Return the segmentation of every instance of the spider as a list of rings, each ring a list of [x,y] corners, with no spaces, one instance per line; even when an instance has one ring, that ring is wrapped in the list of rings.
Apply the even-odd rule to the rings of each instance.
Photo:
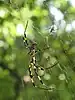
[[[44,68],[37,67],[36,64],[36,42],[30,40],[30,44],[31,44],[30,46],[27,40],[26,34],[26,30],[28,25],[28,21],[27,21],[24,33],[23,40],[25,47],[29,50],[30,58],[30,62],[28,70],[29,68],[29,75],[32,83],[34,87],[41,88],[39,89],[51,90],[51,88],[50,88],[44,84],[41,78],[38,74],[38,69],[43,70],[44,70]],[[41,87],[40,87],[35,84],[34,77],[32,69],[33,69],[35,74],[40,82],[45,88]],[[47,69],[49,69],[55,66],[57,63],[56,63],[50,67],[46,68]]]

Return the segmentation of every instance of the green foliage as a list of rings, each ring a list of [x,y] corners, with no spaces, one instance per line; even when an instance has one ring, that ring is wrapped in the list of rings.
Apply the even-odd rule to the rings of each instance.
[[[73,21],[75,21],[75,7],[73,7],[70,3],[70,1],[60,0],[53,0],[55,1],[49,0],[0,0],[0,100],[51,100],[75,100],[75,28],[74,24],[72,24]],[[43,72],[40,69],[38,72],[42,79],[48,87],[53,88],[55,89],[52,91],[36,88],[33,87],[31,82],[30,79],[28,71],[28,67],[30,60],[30,55],[27,53],[29,52],[27,48],[25,48],[23,43],[22,36],[24,34],[24,30],[26,23],[27,19],[29,22],[27,29],[27,35],[28,41],[31,40],[36,42],[36,62],[37,66],[38,66],[46,69]],[[62,12],[64,16],[63,20],[64,20],[66,24],[64,28],[62,28],[60,24],[62,19],[58,21],[57,25],[58,29],[57,29],[56,33],[51,33],[48,31],[48,27],[49,27],[53,24],[55,20],[52,14],[49,9],[49,7],[53,6],[60,10]],[[72,27],[72,31],[66,31],[66,28],[68,24],[70,24],[71,23]],[[48,69],[47,71],[46,68],[51,66],[56,62],[58,62],[58,64],[52,68]],[[35,81],[36,84],[42,86],[36,78]],[[23,78],[24,80],[24,85],[23,82]]]

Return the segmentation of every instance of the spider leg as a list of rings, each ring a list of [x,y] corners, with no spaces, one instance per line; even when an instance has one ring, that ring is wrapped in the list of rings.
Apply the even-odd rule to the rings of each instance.
[[[29,72],[32,84],[33,84],[33,86],[38,88],[47,90],[47,88],[40,87],[36,85],[35,84],[32,73],[32,69],[31,69],[32,67],[38,79],[43,86],[47,87],[43,82],[40,76],[38,75],[37,70],[37,66],[35,65],[36,63],[35,54],[35,50],[34,46],[31,54],[31,61],[29,67]],[[48,89],[49,89],[49,88],[48,87]]]
[[[38,74],[37,72],[37,68],[32,62],[32,64],[34,68],[35,73],[38,79],[43,86],[44,86],[46,87],[42,87],[35,85],[33,81],[32,82],[33,86],[37,88],[47,90],[51,90],[52,92],[53,89],[49,87],[45,84],[43,82],[41,78]]]
[[[38,79],[43,86],[44,86],[46,87],[42,89],[47,89],[48,88],[49,90],[49,87],[45,85],[40,76],[38,75],[37,70],[38,69],[35,64],[36,64],[36,61],[35,56],[33,56],[32,61],[32,65],[35,73]],[[42,87],[36,86],[39,88],[40,88]],[[42,70],[44,69],[42,68],[41,68]]]
[[[51,69],[56,66],[59,62],[55,62],[52,66],[45,68],[46,70]]]
[[[31,79],[31,81],[34,87],[47,90],[49,89],[50,91],[49,87],[48,89],[46,88],[40,87],[36,85],[35,84],[33,77],[32,70],[32,66],[34,69],[35,73],[38,77],[38,78],[43,85],[44,85],[40,77],[38,76],[36,68],[35,68],[33,63],[31,62],[29,66],[29,75]]]
[[[30,63],[29,68],[29,75],[31,79],[31,81],[34,87],[36,87],[33,77],[32,71],[31,67],[32,69],[32,63]]]
[[[41,78],[38,74],[37,71],[38,69],[36,65],[36,54],[35,45],[33,45],[32,54],[31,53],[32,59],[32,63],[31,63],[35,73],[38,79],[43,86],[45,86],[45,88],[50,88],[46,85],[45,85]],[[42,67],[41,70],[44,70]],[[37,87],[38,87],[38,86],[37,85]]]
[[[28,49],[28,43],[26,33],[27,28],[28,24],[28,19],[25,27],[25,29],[23,39],[24,44]]]
[[[35,46],[33,49],[32,61],[32,65],[35,73],[41,84],[43,84],[45,87],[45,85],[42,80],[40,76],[39,76],[37,72],[36,59],[35,57],[36,53]]]
[[[33,63],[30,63],[29,68],[29,73],[31,80],[32,83],[34,87],[42,89],[43,89],[45,88],[40,87],[36,85],[35,84],[33,77],[32,70],[31,68],[33,67],[36,75],[38,76],[38,78],[43,85],[42,79],[41,81],[41,77],[40,79],[39,77],[36,71],[37,71],[36,68],[35,68]],[[45,89],[45,90],[46,90],[47,89]]]
[[[54,67],[58,64],[59,64],[59,62],[55,62],[52,66],[45,68],[39,66],[38,69],[39,70],[44,70],[42,71],[52,69]]]
[[[41,88],[46,89],[49,90],[47,89],[51,90],[51,88],[50,88],[46,85],[44,83],[41,78],[38,74],[37,72],[38,68],[36,65],[36,55],[35,44],[34,44],[31,49],[31,58],[32,56],[31,62],[32,68],[33,68],[36,75],[38,79],[43,86],[46,86]],[[50,67],[46,68],[48,69],[53,67],[58,63],[56,63]],[[40,88],[42,87],[37,86],[33,84],[33,86]],[[44,68],[39,68],[42,70],[44,70]],[[34,83],[33,81],[32,83]]]

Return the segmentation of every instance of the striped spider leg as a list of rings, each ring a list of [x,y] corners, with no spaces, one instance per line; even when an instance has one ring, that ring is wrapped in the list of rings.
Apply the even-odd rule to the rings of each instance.
[[[28,21],[27,21],[25,29],[24,34],[23,40],[24,44],[26,47],[27,48],[29,49],[30,58],[29,71],[29,75],[31,79],[31,81],[34,87],[41,88],[39,89],[51,90],[51,88],[47,87],[43,82],[41,78],[38,74],[37,72],[38,68],[36,65],[36,43],[32,41],[30,41],[31,46],[30,44],[29,46],[26,35],[26,30],[28,25]],[[34,80],[34,76],[32,70],[33,68],[34,72],[36,75],[38,79],[43,86],[45,86],[45,89],[44,87],[40,87],[35,84]],[[41,70],[43,70],[42,67]]]
[[[28,19],[27,21],[24,33],[23,40],[25,47],[28,48],[28,43],[26,35],[26,31],[28,24]]]

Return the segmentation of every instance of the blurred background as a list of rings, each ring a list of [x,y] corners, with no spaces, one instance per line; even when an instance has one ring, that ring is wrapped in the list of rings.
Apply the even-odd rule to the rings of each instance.
[[[73,0],[0,0],[0,100],[75,100],[75,1]],[[36,64],[40,69],[41,67],[45,70],[38,70],[38,75],[42,78],[43,82],[47,85],[47,87],[52,88],[52,90],[41,89],[33,87],[29,75],[28,68],[30,60],[30,57],[29,50],[24,46],[23,39],[22,40],[24,34],[25,26],[28,19],[28,26],[26,32],[29,45],[31,45],[30,41],[28,40],[35,41],[36,43]],[[46,88],[46,87],[42,86],[34,73],[35,79],[35,84],[41,87]],[[53,66],[56,62],[58,63],[54,66]],[[34,74],[33,70],[32,71]]]

